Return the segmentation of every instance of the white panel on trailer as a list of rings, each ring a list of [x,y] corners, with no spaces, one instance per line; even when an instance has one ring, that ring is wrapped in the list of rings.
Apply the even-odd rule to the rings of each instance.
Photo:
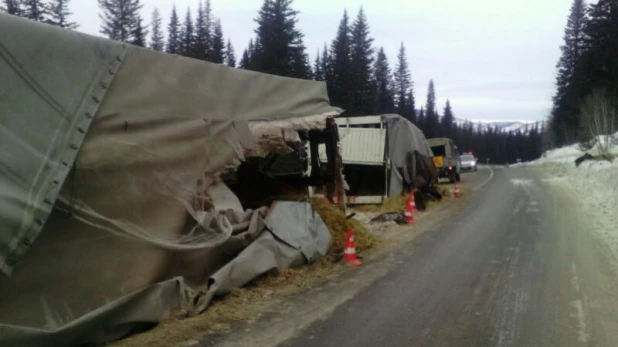
[[[383,165],[385,160],[386,128],[346,128],[340,127],[339,130],[341,146],[341,152],[344,165],[350,164],[371,165]],[[322,161],[326,161],[325,145],[320,145],[319,150],[319,154]]]

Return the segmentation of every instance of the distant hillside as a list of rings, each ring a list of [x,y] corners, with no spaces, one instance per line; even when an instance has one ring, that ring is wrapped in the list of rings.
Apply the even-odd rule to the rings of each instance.
[[[480,122],[482,131],[485,132],[489,128],[497,129],[502,132],[515,132],[520,131],[524,134],[527,134],[536,127],[540,130],[544,130],[546,125],[546,121],[527,122],[521,121],[496,121],[492,122],[478,121],[475,122],[467,120],[457,119],[454,121],[460,126],[467,124],[473,124],[476,130]]]

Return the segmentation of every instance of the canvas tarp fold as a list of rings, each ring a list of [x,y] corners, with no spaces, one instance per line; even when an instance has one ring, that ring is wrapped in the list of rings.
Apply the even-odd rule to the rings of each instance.
[[[211,277],[209,293],[213,295],[221,295],[229,293],[231,289],[241,287],[260,275],[276,270],[299,267],[304,264],[313,262],[326,255],[332,242],[332,238],[327,227],[320,217],[307,202],[282,202],[275,202],[266,222],[269,232],[263,232],[261,236],[234,259]]]
[[[61,187],[73,164],[94,116],[97,112],[110,84],[119,68],[127,50],[125,45],[107,40],[93,40],[76,32],[52,28],[43,24],[0,13],[0,271],[9,276],[15,265],[37,239],[51,211]]]
[[[422,155],[433,158],[433,154],[422,131],[412,123],[399,115],[394,114],[382,115],[382,120],[386,123],[387,129],[388,152],[391,163],[389,192],[389,196],[395,196],[400,195],[403,191],[404,183],[408,183],[402,173],[406,171],[412,172],[415,169],[407,167],[411,163],[407,159],[409,153],[417,151]]]
[[[276,202],[266,217],[266,207],[247,214],[244,219],[253,225],[244,232],[232,237],[228,242],[234,242],[238,255],[208,280],[208,288],[204,282],[201,291],[194,290],[181,276],[150,285],[105,305],[54,329],[42,329],[23,327],[12,325],[0,325],[0,345],[7,345],[19,347],[100,345],[124,337],[131,333],[147,328],[167,318],[175,311],[179,314],[192,315],[203,312],[215,296],[227,294],[231,289],[241,287],[263,274],[276,270],[281,270],[298,267],[313,262],[322,257],[328,252],[332,239],[326,226],[318,214],[314,212],[309,203],[285,202]],[[253,224],[254,220],[266,218],[265,223]]]

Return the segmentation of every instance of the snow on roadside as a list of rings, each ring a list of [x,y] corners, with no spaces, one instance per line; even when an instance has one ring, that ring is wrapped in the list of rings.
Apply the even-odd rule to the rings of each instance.
[[[534,166],[553,176],[545,181],[549,183],[562,185],[567,189],[575,189],[579,202],[585,212],[591,219],[594,224],[594,231],[613,251],[618,259],[618,158],[612,162],[591,160],[585,161],[577,168],[573,161],[587,152],[579,149],[579,145],[573,145],[546,152],[543,157],[526,165]],[[618,143],[609,151],[618,157]],[[596,146],[587,153],[594,155],[598,154]],[[613,137],[618,140],[618,133]]]

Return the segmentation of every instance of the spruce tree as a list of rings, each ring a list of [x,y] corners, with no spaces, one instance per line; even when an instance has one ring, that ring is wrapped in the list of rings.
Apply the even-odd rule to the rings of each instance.
[[[206,0],[204,7],[204,25],[206,29],[207,35],[206,34],[207,43],[206,60],[212,62],[214,59],[214,55],[213,44],[212,40],[214,32],[214,22],[215,20],[212,9],[211,0]]]
[[[3,0],[3,6],[1,10],[6,12],[9,14],[17,16],[23,16],[23,10],[21,0]]]
[[[443,136],[447,137],[452,138],[454,133],[454,117],[450,103],[450,102],[447,98],[446,105],[444,110],[444,114],[441,120],[441,129]]]
[[[249,70],[252,69],[252,61],[251,59],[255,48],[254,47],[253,39],[251,39],[247,47],[244,51],[239,64],[239,67],[245,69]]]
[[[326,43],[325,43],[323,48],[321,60],[320,58],[321,65],[320,68],[322,76],[324,81],[328,81],[329,71],[329,64],[330,58],[328,50]]]
[[[350,33],[349,18],[346,10],[345,11],[338,27],[337,35],[331,44],[331,48],[329,60],[329,68],[327,71],[326,76],[330,100],[332,105],[340,107],[346,110],[350,108],[352,103],[350,92],[352,88],[351,80],[350,59]]]
[[[406,97],[406,102],[405,107],[402,114],[403,115],[412,122],[415,123],[417,122],[416,115],[416,108],[415,110],[416,104],[415,99],[412,87],[411,87],[407,99]]]
[[[374,108],[373,113],[376,114],[381,114],[392,113],[394,110],[394,106],[392,86],[393,85],[391,72],[386,55],[383,48],[381,47],[377,55],[374,70],[374,78],[376,87]]]
[[[369,35],[369,25],[362,6],[352,26],[350,41],[351,46],[350,65],[351,78],[354,87],[351,91],[352,95],[352,104],[350,108],[349,113],[353,115],[364,115],[369,114],[373,111],[374,105],[374,89],[375,82],[373,78],[373,61],[374,61],[372,44],[373,40]]]
[[[236,67],[237,62],[236,61],[235,51],[230,39],[228,39],[226,49],[226,59],[225,64],[230,67]]]
[[[596,89],[600,89],[610,92],[610,98],[616,99],[618,90],[618,0],[599,0],[596,4],[592,6],[589,12],[589,18],[584,28],[585,34],[585,42],[586,50],[582,57],[574,77],[574,83],[581,87],[578,93],[581,101]]]
[[[396,110],[400,115],[405,116],[410,107],[408,98],[411,92],[412,85],[411,76],[408,65],[405,46],[402,42],[398,53],[397,62],[394,74],[394,93]]]
[[[195,25],[196,38],[195,39],[195,47],[194,58],[202,60],[208,60],[211,51],[212,31],[212,27],[211,23],[212,19],[212,13],[210,0],[207,0],[206,5],[201,1],[199,2],[197,15]]]
[[[142,24],[143,20],[139,14],[136,18],[136,22],[135,27],[132,32],[132,38],[130,42],[131,44],[142,47],[145,47],[146,45],[147,38],[148,32],[147,28]]]
[[[309,78],[310,67],[303,40],[303,35],[296,27],[298,12],[292,9],[292,0],[264,0],[256,21],[258,26],[255,32],[257,36],[255,50],[251,58],[255,70],[277,75],[300,78]]]
[[[164,35],[162,31],[162,19],[160,15],[159,11],[156,7],[153,11],[152,18],[151,26],[152,30],[151,40],[149,45],[152,50],[159,51],[164,51]]]
[[[180,54],[187,57],[194,57],[195,49],[195,33],[190,8],[187,8],[184,23],[181,28],[180,33],[181,43]]]
[[[169,24],[168,25],[168,37],[166,51],[171,54],[180,54],[182,47],[182,43],[180,31],[180,24],[175,5],[174,4],[172,11]]]
[[[222,28],[221,23],[219,19],[217,19],[214,24],[214,27],[212,41],[212,50],[211,61],[218,64],[223,64],[225,59],[225,42]]]
[[[587,140],[590,136],[580,112],[583,102],[592,94],[598,92],[604,93],[609,100],[618,100],[618,0],[599,0],[596,4],[591,5],[586,23],[584,27],[584,51],[575,67],[575,71],[567,86],[564,98],[564,104],[560,104],[560,112],[556,115],[562,115],[563,129],[558,129],[554,134],[559,143],[561,132],[565,134],[563,143],[570,143],[582,140]],[[552,128],[556,128],[559,124],[552,124]]]
[[[23,16],[28,19],[41,22],[45,22],[47,20],[45,19],[46,15],[45,4],[40,0],[22,0],[23,6]]]
[[[324,80],[324,76],[322,71],[322,67],[320,51],[318,48],[316,55],[313,68],[314,76],[313,76],[316,81],[322,81]]]
[[[69,0],[53,0],[48,3],[47,10],[49,17],[46,23],[56,26],[64,28],[73,30],[79,27],[75,22],[70,22],[69,18],[72,14],[68,7]]]
[[[423,131],[425,130],[425,126],[426,122],[425,112],[423,107],[422,105],[418,115],[416,125]],[[425,134],[425,137],[427,137],[427,134]]]
[[[306,79],[314,79],[314,75],[312,66],[309,60],[309,58],[307,54],[305,54],[304,57],[303,61],[301,61],[302,64],[304,60],[304,68],[307,72]]]
[[[246,48],[243,52],[241,59],[239,63],[239,68],[245,69],[249,69],[249,61],[250,61],[248,48]]]
[[[436,106],[436,100],[435,89],[433,80],[430,80],[429,86],[428,88],[427,99],[425,107],[425,129],[424,129],[426,137],[431,138],[436,137],[439,132],[439,117],[437,113]]]
[[[580,61],[585,49],[585,34],[584,29],[586,21],[586,8],[584,0],[574,0],[570,12],[564,34],[564,43],[561,48],[562,54],[557,65],[558,72],[556,82],[557,89],[553,101],[554,103],[551,116],[552,120],[552,128],[554,132],[554,137],[558,145],[564,144],[568,138],[573,139],[577,128],[577,123],[578,105],[573,93],[577,87],[572,85],[575,71]]]
[[[98,0],[99,6],[102,12],[100,15],[102,22],[100,32],[111,39],[123,42],[131,42],[135,39],[134,35],[139,22],[139,12],[142,6],[138,0]]]

